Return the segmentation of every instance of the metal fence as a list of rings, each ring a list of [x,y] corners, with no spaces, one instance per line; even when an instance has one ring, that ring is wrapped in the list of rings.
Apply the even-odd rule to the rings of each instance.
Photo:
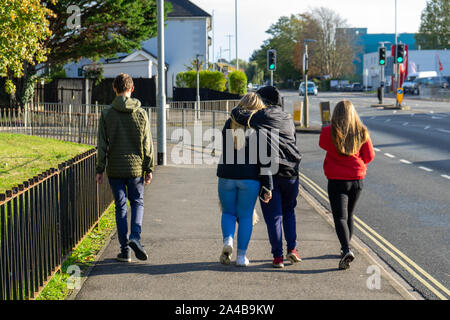
[[[0,300],[20,300],[34,298],[54,273],[60,269],[63,261],[84,237],[97,223],[101,215],[114,200],[108,183],[97,185],[95,177],[96,150],[93,149],[38,175],[9,190],[4,194],[0,194],[0,247],[1,251],[0,266]]]
[[[101,112],[108,105],[82,105],[74,106],[67,104],[42,103],[29,105],[23,108],[0,108],[0,132],[18,133],[38,136],[86,144],[95,146],[97,142],[98,121]],[[195,103],[189,102],[175,102],[168,104],[166,111],[166,135],[169,142],[173,142],[172,135],[175,130],[181,128],[193,134],[195,125],[198,129],[200,123],[203,132],[210,128],[222,128],[230,113],[225,110],[214,110],[214,108],[231,110],[239,101],[231,101],[204,101],[200,110],[194,109]],[[159,108],[151,107],[143,107],[149,117],[152,137],[157,139],[157,125]]]

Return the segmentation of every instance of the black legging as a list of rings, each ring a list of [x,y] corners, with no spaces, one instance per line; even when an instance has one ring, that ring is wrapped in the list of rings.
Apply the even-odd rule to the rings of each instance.
[[[341,245],[341,248],[345,254],[349,249],[349,243],[353,233],[353,212],[362,190],[363,186],[363,180],[328,180],[328,193],[335,226],[336,232]]]

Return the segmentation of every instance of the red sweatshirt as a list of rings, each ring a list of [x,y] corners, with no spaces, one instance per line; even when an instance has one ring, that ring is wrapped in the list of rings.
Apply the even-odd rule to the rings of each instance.
[[[327,126],[322,128],[319,140],[319,146],[323,149],[327,151],[323,166],[324,172],[328,179],[339,180],[360,180],[365,178],[367,168],[366,164],[370,162],[374,159],[375,155],[370,137],[360,148],[359,152],[352,156],[347,156],[339,154],[332,141],[331,134],[331,127]]]

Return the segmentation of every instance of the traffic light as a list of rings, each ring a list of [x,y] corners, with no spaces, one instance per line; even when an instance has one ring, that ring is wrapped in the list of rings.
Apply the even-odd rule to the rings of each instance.
[[[267,69],[270,71],[275,71],[276,69],[276,50],[272,49],[271,49],[267,51]]]
[[[405,45],[403,44],[397,44],[396,51],[397,49],[396,58],[396,63],[402,63],[404,62],[405,50]]]
[[[386,64],[386,47],[380,47],[379,50],[379,65],[381,66],[385,66]]]

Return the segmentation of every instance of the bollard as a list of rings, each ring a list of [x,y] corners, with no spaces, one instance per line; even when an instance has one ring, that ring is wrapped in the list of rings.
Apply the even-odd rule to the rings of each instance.
[[[330,112],[330,101],[322,101],[324,102],[320,102],[320,111],[322,123],[322,127],[325,126],[329,125],[331,123]]]
[[[293,116],[294,124],[297,125],[301,125],[302,114],[303,102],[301,101],[296,101],[295,103],[294,101]]]

